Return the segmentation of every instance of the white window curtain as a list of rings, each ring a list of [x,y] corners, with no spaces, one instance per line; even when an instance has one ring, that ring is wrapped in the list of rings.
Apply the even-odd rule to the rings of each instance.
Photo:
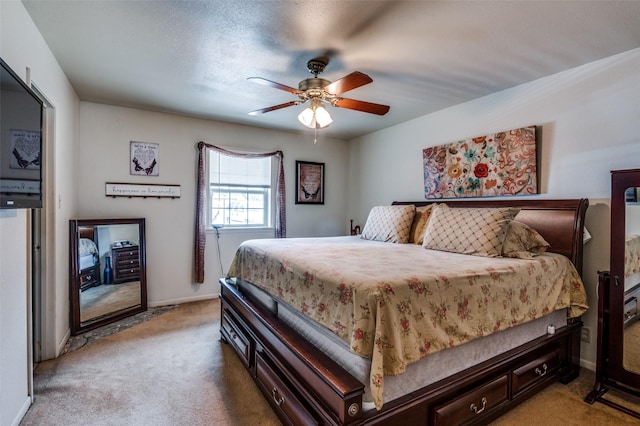
[[[278,177],[276,185],[276,202],[275,233],[275,238],[286,238],[285,185],[283,163],[283,151],[276,151],[264,153],[243,153],[231,151],[202,141],[197,144],[198,150],[197,197],[196,204],[196,222],[194,252],[194,263],[195,281],[199,283],[204,283],[204,257],[206,237],[206,204],[208,189],[206,182],[206,169],[205,165],[207,152],[207,149],[215,150],[221,154],[239,158],[262,158],[276,156],[279,160],[279,164]]]

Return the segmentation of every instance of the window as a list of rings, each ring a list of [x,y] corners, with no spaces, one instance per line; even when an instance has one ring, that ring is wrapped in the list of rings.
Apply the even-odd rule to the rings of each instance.
[[[209,226],[220,225],[227,227],[243,228],[252,227],[272,227],[272,207],[273,203],[272,190],[272,157],[254,158],[246,158],[230,156],[215,150],[209,150],[209,215],[208,220]]]
[[[273,222],[274,237],[279,238],[286,238],[286,215],[285,186],[283,162],[284,155],[281,150],[259,154],[245,154],[228,151],[222,148],[200,141],[197,146],[198,150],[196,213],[196,223],[194,247],[194,265],[195,279],[197,283],[204,283],[204,257],[206,241],[206,228],[212,226],[213,210],[211,171],[207,176],[207,164],[211,170],[211,165],[215,163],[218,171],[214,183],[215,193],[224,193],[220,190],[222,180],[217,176],[222,176],[223,170],[234,168],[226,166],[228,158],[220,158],[214,157],[211,151],[221,152],[225,157],[251,159],[262,158],[270,158],[274,161],[278,161],[277,176],[274,180],[274,208],[275,212]],[[242,183],[245,187],[264,186],[264,182],[272,181],[265,179],[261,185],[257,185],[253,182],[246,182]],[[262,199],[272,204],[271,195]],[[267,214],[271,212],[271,207],[262,210]],[[249,163],[245,163],[244,169],[248,169]],[[229,202],[228,212],[231,212],[231,203]],[[247,210],[249,209],[248,196],[247,194]],[[269,161],[269,171],[271,168],[271,161]],[[232,183],[226,182],[230,187]]]

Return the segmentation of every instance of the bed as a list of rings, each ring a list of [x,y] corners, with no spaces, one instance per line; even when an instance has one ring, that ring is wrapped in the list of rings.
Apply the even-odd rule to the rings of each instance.
[[[391,424],[400,421],[420,424],[487,423],[554,381],[570,381],[578,375],[580,316],[587,307],[581,280],[583,223],[588,200],[582,200],[450,201],[446,216],[479,207],[512,212],[516,220],[537,231],[549,247],[533,255],[522,253],[510,257],[446,253],[433,244],[435,230],[428,233],[423,244],[395,244],[380,238],[341,237],[322,239],[257,240],[241,246],[227,278],[221,281],[222,337],[234,347],[282,421],[293,424]],[[445,323],[432,312],[444,313],[448,308],[450,317],[473,318],[465,325]],[[554,287],[543,282],[555,264],[562,265],[555,281],[564,283]],[[428,209],[432,202],[395,202],[394,206]],[[515,271],[522,264],[526,275],[538,275],[531,286]],[[455,276],[437,268],[449,262],[463,273]],[[427,251],[434,256],[426,268],[417,266]],[[324,259],[324,269],[304,263],[314,259]],[[427,285],[422,269],[429,270],[436,280]],[[427,228],[445,216],[440,207]],[[278,249],[295,253],[292,259],[279,257]],[[253,253],[252,261],[237,262],[244,252]],[[373,284],[361,283],[364,274],[376,279]],[[439,323],[432,336],[425,323]],[[371,233],[370,221],[371,213],[362,234]],[[495,298],[502,309],[485,305]],[[330,242],[334,248],[322,248],[323,241]],[[333,308],[342,304],[349,306],[346,311]],[[422,308],[420,303],[432,304],[431,309]],[[508,285],[518,290],[492,287]],[[400,268],[400,259],[409,262]],[[525,308],[514,302],[525,301]]]
[[[624,302],[624,327],[626,328],[640,320],[640,309],[638,309],[640,297],[640,235],[636,234],[627,234],[625,237],[624,282],[625,293]]]
[[[80,281],[80,292],[89,288],[100,285],[100,272],[99,255],[94,227],[82,227],[80,230],[78,245],[78,262]]]

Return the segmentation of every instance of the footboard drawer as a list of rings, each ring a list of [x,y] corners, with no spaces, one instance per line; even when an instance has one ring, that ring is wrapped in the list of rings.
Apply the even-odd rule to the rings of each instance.
[[[561,360],[560,355],[560,349],[556,347],[550,351],[539,356],[522,366],[513,370],[512,385],[513,395],[516,395],[523,390],[536,383],[543,380],[548,376],[552,376],[556,372],[560,365]]]
[[[449,425],[461,425],[468,424],[479,421],[508,400],[508,375],[505,374],[484,385],[481,386],[445,404],[435,408],[434,417],[434,425],[448,426]]]
[[[221,329],[226,339],[234,348],[239,355],[244,364],[248,367],[251,365],[251,341],[249,336],[247,335],[242,326],[239,325],[232,315],[227,309],[223,309],[222,314]]]
[[[281,420],[287,424],[300,425],[318,425],[319,423],[311,414],[304,405],[295,395],[284,381],[279,376],[260,352],[256,352],[256,364],[257,382],[260,387]]]

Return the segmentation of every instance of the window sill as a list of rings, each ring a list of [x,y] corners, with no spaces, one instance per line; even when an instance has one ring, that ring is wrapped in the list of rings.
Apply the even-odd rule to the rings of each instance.
[[[271,233],[275,234],[275,228],[267,227],[224,227],[216,229],[210,228],[206,230],[206,234],[216,234],[217,231],[221,234],[228,233]]]

